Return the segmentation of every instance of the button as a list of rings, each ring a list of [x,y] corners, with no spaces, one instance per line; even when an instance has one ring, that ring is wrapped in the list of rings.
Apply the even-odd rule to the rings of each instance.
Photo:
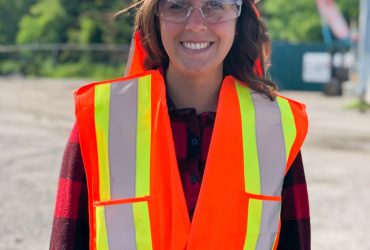
[[[191,142],[193,146],[196,146],[199,142],[200,141],[196,138],[193,138]]]
[[[198,181],[198,176],[194,175],[191,175],[191,183],[194,184]]]

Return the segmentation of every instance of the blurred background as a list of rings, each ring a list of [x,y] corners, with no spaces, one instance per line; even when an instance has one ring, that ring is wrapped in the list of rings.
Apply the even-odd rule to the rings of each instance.
[[[133,17],[128,15],[113,17],[115,13],[129,5],[130,1],[73,0],[0,0],[0,208],[0,249],[48,249],[59,171],[65,143],[74,121],[73,100],[73,90],[84,84],[98,80],[121,77],[125,68],[132,32]],[[310,128],[308,138],[302,150],[310,199],[312,234],[312,250],[339,249],[370,250],[370,243],[367,239],[370,232],[370,112],[370,0],[261,0],[258,6],[268,27],[273,49],[270,74],[283,94],[306,103],[310,121]]]

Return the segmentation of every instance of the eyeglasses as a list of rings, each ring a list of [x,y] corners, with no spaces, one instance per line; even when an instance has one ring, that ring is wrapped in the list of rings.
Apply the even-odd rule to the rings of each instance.
[[[201,7],[194,7],[186,0],[159,0],[158,8],[157,13],[160,19],[167,21],[179,23],[183,23],[189,18],[191,14],[194,9],[199,9],[204,20],[208,23],[214,24],[219,23],[239,17],[241,12],[242,0],[205,0]]]

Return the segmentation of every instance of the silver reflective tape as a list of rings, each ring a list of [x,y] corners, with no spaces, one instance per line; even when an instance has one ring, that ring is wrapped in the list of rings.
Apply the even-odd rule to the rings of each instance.
[[[135,250],[136,248],[135,230],[134,226],[132,204],[130,203],[126,203],[128,204],[110,205],[105,207],[105,215],[107,231],[109,250]]]
[[[261,194],[272,196],[280,196],[283,182],[286,158],[285,149],[285,145],[281,120],[280,111],[276,101],[272,102],[267,98],[257,93],[253,93],[252,98],[255,106],[256,122],[256,132],[258,155],[260,171],[261,185]]]
[[[109,148],[110,170],[110,180],[111,200],[118,199],[131,198],[135,197],[136,163],[136,139],[137,117],[137,102],[138,88],[137,79],[134,80],[111,84],[111,88],[109,132]]]
[[[260,234],[258,240],[256,248],[256,250],[271,250],[273,246],[278,228],[279,219],[281,207],[281,202],[279,201],[263,201],[262,219],[261,220]]]

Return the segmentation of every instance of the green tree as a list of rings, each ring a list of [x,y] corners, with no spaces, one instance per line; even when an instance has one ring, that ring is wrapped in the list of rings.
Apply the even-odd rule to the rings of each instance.
[[[17,43],[22,44],[38,42],[50,43],[63,41],[64,27],[65,29],[64,23],[66,19],[66,13],[64,9],[59,0],[39,0],[38,2],[31,6],[29,14],[24,16],[21,20],[19,24],[19,32],[17,36]]]
[[[262,2],[261,8],[263,16],[267,22],[270,37],[274,40],[286,41],[296,43],[305,41],[309,42],[320,41],[321,39],[320,26],[321,28],[320,18],[314,0],[298,0],[294,1],[288,0],[267,0]]]
[[[114,18],[116,12],[128,6],[131,0],[113,0],[109,1],[99,0],[33,0],[28,9],[23,12],[23,16],[18,23],[19,25],[15,28],[16,40],[17,44],[44,43],[58,43],[89,44],[94,43],[115,44],[124,45],[130,42],[132,34],[132,17],[125,15]],[[101,72],[105,71],[112,72],[109,68],[116,70],[122,71],[124,59],[124,53],[115,53],[103,51],[72,51],[66,50],[60,51],[56,49],[55,51],[23,51],[19,53],[21,60],[13,60],[17,65],[18,71],[26,74],[39,75],[53,75],[56,67],[66,72],[73,74],[74,70],[86,76],[88,75],[92,68]],[[0,0],[0,3],[4,3],[9,9],[11,5],[4,0]],[[2,72],[2,67],[0,64],[0,72]]]
[[[20,20],[17,38],[17,42],[22,44],[27,43],[39,42],[50,43],[54,42],[71,43],[80,43],[84,44],[93,43],[120,44],[129,42],[131,37],[132,18],[124,15],[114,19],[114,14],[129,4],[129,0],[118,1],[86,0],[77,1],[73,0],[37,0],[30,8],[29,12]]]
[[[321,26],[321,22],[315,0],[297,0],[293,1],[289,0],[263,0],[260,5],[262,15],[267,22],[270,36],[274,40],[285,41],[294,43],[305,42],[322,42]],[[347,21],[353,20],[359,17],[358,16],[359,0],[336,0],[337,4],[342,11]]]
[[[359,10],[360,0],[338,0],[336,1],[343,14],[348,22],[354,21],[358,22],[357,21],[359,17]]]
[[[29,7],[37,1],[35,0],[11,0],[13,1],[5,0],[0,0],[0,17],[1,15],[0,24],[0,44],[14,44],[17,35],[18,29],[18,22],[24,14],[28,11]]]

